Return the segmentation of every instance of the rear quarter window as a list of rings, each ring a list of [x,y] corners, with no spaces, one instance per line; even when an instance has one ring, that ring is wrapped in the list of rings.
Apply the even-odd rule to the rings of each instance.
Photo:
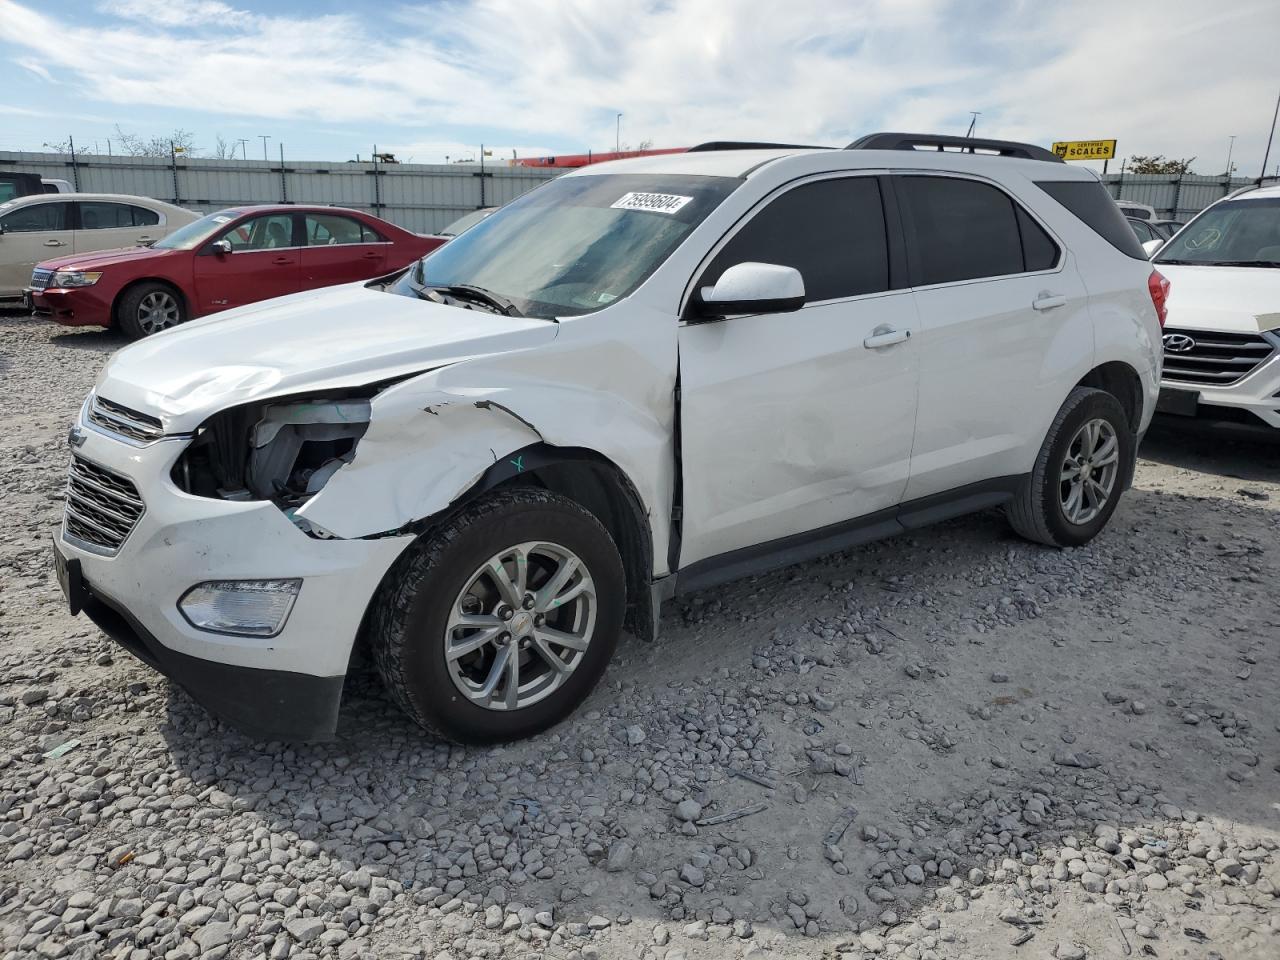
[[[1101,183],[1093,180],[1047,181],[1036,180],[1036,185],[1088,227],[1122,253],[1132,258],[1144,261],[1148,259],[1127,220]]]

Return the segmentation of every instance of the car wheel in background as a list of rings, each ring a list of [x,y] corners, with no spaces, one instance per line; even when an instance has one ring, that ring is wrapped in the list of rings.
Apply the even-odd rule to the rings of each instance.
[[[1122,405],[1112,394],[1097,389],[1078,387],[1073,390],[1052,423],[1027,482],[1005,510],[1013,529],[1028,540],[1061,547],[1084,545],[1099,533],[1111,517],[1131,473],[1136,452],[1134,435]]]
[[[130,288],[123,294],[118,303],[116,321],[122,332],[132,341],[183,323],[188,319],[183,298],[171,287],[166,284],[157,282],[145,282]]]
[[[371,609],[369,636],[374,661],[389,693],[411,718],[431,732],[464,743],[493,743],[526,737],[543,730],[570,714],[594,687],[612,657],[621,629],[626,599],[623,567],[617,548],[601,523],[577,503],[539,488],[525,487],[497,491],[472,503],[407,549],[387,576]]]

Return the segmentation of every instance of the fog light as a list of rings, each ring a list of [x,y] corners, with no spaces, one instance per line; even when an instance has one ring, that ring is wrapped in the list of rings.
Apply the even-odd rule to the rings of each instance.
[[[198,629],[217,633],[256,637],[273,637],[283,629],[301,586],[301,579],[212,581],[196,585],[181,598],[178,605],[180,611],[190,624]]]

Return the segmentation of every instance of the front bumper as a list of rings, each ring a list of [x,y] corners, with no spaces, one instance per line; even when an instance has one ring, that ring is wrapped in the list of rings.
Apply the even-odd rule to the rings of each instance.
[[[114,555],[69,536],[64,525],[55,539],[57,553],[77,569],[83,582],[84,610],[106,633],[186,689],[203,706],[251,734],[292,739],[318,739],[332,734],[351,650],[369,602],[390,565],[413,538],[401,536],[370,540],[318,540],[305,535],[273,503],[224,501],[191,496],[174,485],[169,475],[187,440],[167,438],[142,447],[124,443],[82,422],[83,443],[74,454],[133,482],[146,509]],[[282,632],[271,638],[232,636],[198,630],[185,620],[176,603],[195,584],[210,580],[287,578],[302,578],[299,594]]]
[[[31,309],[36,316],[70,326],[99,326],[108,327],[112,325],[112,294],[100,282],[92,286],[69,289],[56,288],[42,289],[27,288],[24,292],[29,295]]]
[[[1161,410],[1173,414],[1168,420],[1177,418],[1206,427],[1220,427],[1225,430],[1242,431],[1267,431],[1280,430],[1280,350],[1276,350],[1271,357],[1235,383],[1219,387],[1185,383],[1167,378],[1161,381],[1162,399]],[[1171,399],[1188,399],[1177,395],[1189,392],[1197,395],[1196,402],[1183,404],[1171,403]]]

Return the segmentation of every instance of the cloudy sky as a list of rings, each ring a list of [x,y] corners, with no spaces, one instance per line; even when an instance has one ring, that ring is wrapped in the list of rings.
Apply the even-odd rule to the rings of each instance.
[[[147,137],[189,128],[200,146],[247,137],[249,157],[261,157],[264,133],[274,158],[280,142],[293,159],[345,159],[368,154],[373,144],[421,163],[473,155],[482,141],[500,156],[611,149],[620,112],[622,143],[679,146],[710,139],[743,138],[838,144],[875,129],[963,133],[976,109],[979,134],[1048,143],[1056,139],[1117,137],[1120,153],[1196,157],[1196,172],[1222,173],[1231,135],[1240,174],[1257,175],[1280,80],[1274,49],[1280,33],[1278,0],[1058,0],[471,0],[437,0],[419,4],[366,0],[0,0],[0,149],[35,149],[68,137],[104,152],[116,125]]]

